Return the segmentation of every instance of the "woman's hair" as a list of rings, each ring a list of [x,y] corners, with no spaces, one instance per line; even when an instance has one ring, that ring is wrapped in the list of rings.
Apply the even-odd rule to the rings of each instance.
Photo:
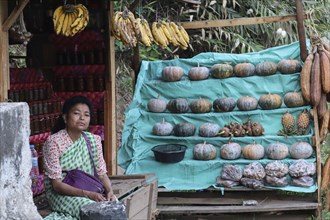
[[[62,115],[59,117],[51,131],[52,135],[53,134],[65,128],[65,124],[64,120],[62,116],[65,114],[68,114],[69,112],[75,105],[80,104],[85,104],[88,106],[91,113],[92,115],[92,104],[90,100],[84,96],[73,96],[65,101],[63,105],[62,111]]]

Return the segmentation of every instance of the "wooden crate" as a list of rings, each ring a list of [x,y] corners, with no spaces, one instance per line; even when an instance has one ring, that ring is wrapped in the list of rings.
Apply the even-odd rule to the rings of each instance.
[[[153,174],[148,174],[144,175],[125,175],[111,176],[110,179],[111,179],[114,192],[118,199],[126,205],[128,220],[145,220],[154,219],[157,213],[156,206],[157,208],[157,197],[158,191],[157,180]]]

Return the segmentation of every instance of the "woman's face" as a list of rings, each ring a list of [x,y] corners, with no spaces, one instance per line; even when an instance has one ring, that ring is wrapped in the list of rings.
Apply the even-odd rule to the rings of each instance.
[[[66,126],[68,130],[75,131],[83,131],[87,130],[88,127],[90,122],[90,111],[89,107],[85,104],[77,104],[71,108],[67,115],[65,115]]]

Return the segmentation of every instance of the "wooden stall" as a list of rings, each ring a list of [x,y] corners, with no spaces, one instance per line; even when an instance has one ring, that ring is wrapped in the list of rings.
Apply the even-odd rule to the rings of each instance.
[[[97,18],[102,20],[103,24],[102,30],[105,32],[101,33],[104,37],[104,46],[103,51],[107,60],[102,60],[102,86],[104,83],[104,89],[98,92],[103,95],[101,101],[104,103],[99,103],[100,118],[102,118],[102,136],[104,136],[104,154],[110,176],[111,175],[117,174],[117,150],[118,146],[117,142],[116,113],[116,96],[115,61],[114,37],[109,34],[109,19]],[[47,100],[38,98],[31,100],[13,98],[11,91],[16,90],[18,85],[24,97],[24,91],[28,94],[28,89],[23,89],[20,81],[14,82],[10,80],[9,55],[9,38],[8,31],[14,24],[24,10],[28,11],[32,4],[38,4],[36,1],[24,0],[16,1],[16,5],[12,7],[14,3],[11,1],[5,0],[0,2],[0,25],[1,29],[0,36],[0,49],[1,53],[0,58],[1,65],[0,76],[0,102],[9,100],[14,101],[26,101],[31,106],[47,101],[53,105],[55,100],[50,100],[53,96],[52,92],[59,92],[48,85],[53,86],[58,79],[54,77],[54,72],[48,77],[52,78],[52,82],[46,81],[42,81],[44,88],[50,88]],[[26,61],[31,67],[35,69],[35,72],[42,72],[43,74],[40,79],[49,74],[58,64],[55,60],[57,55],[55,53],[59,45],[55,46],[53,42],[49,42],[48,37],[53,33],[46,29],[37,29],[32,38],[36,41],[30,48],[35,48],[33,52],[26,57],[32,56],[39,61],[38,65],[31,64],[31,59]],[[109,18],[113,12],[113,1],[106,2],[106,4],[101,4],[101,1],[97,1],[99,4],[98,8],[93,10],[99,10],[100,14],[104,15],[104,18]],[[40,21],[36,19],[32,13],[27,11],[25,20],[30,20],[34,19],[34,23],[47,22],[42,20],[45,14],[38,14]],[[38,135],[42,138],[41,143],[49,134],[49,127],[44,131],[31,132],[31,136]],[[38,7],[52,6],[56,5],[54,1],[48,1],[38,5]],[[46,114],[36,114],[31,119],[41,120],[45,119],[41,116]],[[32,85],[32,80],[28,88],[34,88],[41,85]],[[53,116],[58,116],[58,111],[52,112]],[[94,130],[100,130],[100,126],[94,126]],[[55,8],[48,8],[48,9],[51,13]],[[97,96],[96,92],[93,95],[91,90],[91,96]],[[96,63],[91,64],[97,69]],[[40,57],[35,57],[37,52]],[[58,5],[64,2],[58,1]],[[88,42],[94,45],[98,45],[92,42]],[[36,14],[41,12],[37,10]],[[84,66],[80,69],[86,69]],[[10,11],[7,9],[14,8]],[[63,94],[64,97],[68,94]],[[37,141],[40,141],[39,136]],[[72,65],[75,65],[72,61]]]

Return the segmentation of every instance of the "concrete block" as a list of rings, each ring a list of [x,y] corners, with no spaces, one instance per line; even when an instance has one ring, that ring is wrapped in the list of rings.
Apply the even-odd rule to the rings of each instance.
[[[29,112],[29,108],[27,103],[0,103],[0,166],[1,170],[0,175],[0,219],[31,219],[35,220],[42,219],[37,210],[37,208],[34,204],[31,188],[31,180],[29,174],[32,166],[31,161],[31,154],[29,146],[30,127]]]

